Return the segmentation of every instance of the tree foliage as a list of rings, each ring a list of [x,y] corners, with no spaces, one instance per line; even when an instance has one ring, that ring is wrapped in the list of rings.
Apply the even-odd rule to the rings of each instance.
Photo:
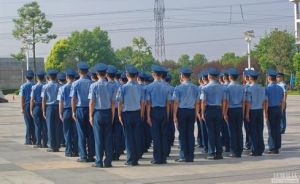
[[[297,87],[300,87],[300,53],[296,53],[293,58],[293,63],[294,69],[296,73],[296,77],[295,84]]]
[[[22,44],[31,49],[32,49],[33,55],[34,67],[34,71],[36,71],[36,60],[35,56],[36,44],[39,43],[49,43],[50,40],[56,38],[56,35],[52,34],[48,34],[52,26],[52,22],[48,21],[46,18],[45,14],[41,11],[39,6],[37,2],[35,0],[34,2],[28,3],[24,5],[19,9],[18,10],[18,18],[13,20],[15,27],[12,33],[15,38],[22,41]]]
[[[241,57],[237,56],[235,53],[231,52],[227,52],[221,57],[220,62],[221,64],[226,65],[231,65],[235,66],[239,64],[241,60]]]

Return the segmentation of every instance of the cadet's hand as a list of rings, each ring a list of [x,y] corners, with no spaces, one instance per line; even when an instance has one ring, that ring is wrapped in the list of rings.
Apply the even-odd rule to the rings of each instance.
[[[205,120],[205,116],[206,115],[202,114],[201,118],[204,122]]]
[[[76,114],[74,113],[72,113],[72,118],[75,120],[73,121],[77,121]]]
[[[201,119],[201,114],[199,113],[197,113],[197,117],[199,120],[199,122],[202,118]]]
[[[227,124],[228,122],[228,115],[226,114],[224,114],[224,119]]]
[[[59,115],[61,122],[63,122],[63,116],[64,115],[60,114]]]
[[[33,112],[31,110],[30,114],[32,118],[33,116]]]
[[[89,117],[89,121],[91,125],[92,127],[93,125],[93,117],[91,116]]]
[[[174,119],[173,120],[175,125],[178,131],[178,120],[176,116],[172,118]]]
[[[152,127],[152,122],[150,117],[148,117],[147,120],[148,125],[151,127]]]
[[[144,121],[144,115],[145,114],[141,113],[141,120]]]
[[[44,119],[46,119],[46,115],[44,111],[43,114]]]
[[[122,125],[123,126],[122,116],[118,116],[119,120],[119,121]]]
[[[251,122],[250,121],[249,113],[248,115],[247,113],[245,118],[247,122]]]
[[[268,121],[268,113],[264,113],[265,116],[265,120]]]

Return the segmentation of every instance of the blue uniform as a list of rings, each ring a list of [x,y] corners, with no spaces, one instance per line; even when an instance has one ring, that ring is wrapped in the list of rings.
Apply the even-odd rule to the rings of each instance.
[[[61,119],[59,117],[59,136],[60,144],[61,146],[65,146],[66,143],[65,142],[64,134],[63,129],[63,123]],[[61,95],[62,87],[65,85],[60,83],[59,82],[60,87],[59,88],[58,95],[56,96],[60,96]],[[62,73],[60,75],[62,76],[59,76],[59,73],[58,76],[58,78],[61,77],[62,78],[60,79],[65,80],[65,75],[66,74]],[[63,78],[64,76],[64,79],[62,79]],[[57,100],[59,101],[58,98]]]
[[[105,152],[105,156],[104,165],[107,166],[111,166],[112,159],[113,155],[113,136],[112,138],[113,128],[112,105],[114,102],[116,91],[116,89],[110,86],[109,86],[108,82],[100,78],[90,90],[92,95],[88,98],[95,103],[95,108],[93,118],[94,118],[93,125],[94,134],[95,140],[96,166],[103,167],[103,158]]]
[[[160,80],[157,80],[147,86],[146,94],[146,98],[147,102],[151,104],[151,119],[152,125],[151,130],[152,128],[153,147],[153,151],[154,163],[161,164],[166,163],[166,159],[168,154],[169,145],[168,140],[168,118],[167,107],[168,103],[171,99],[170,89],[166,86],[165,82]]]
[[[53,81],[49,81],[46,85],[44,85],[41,95],[42,98],[45,99],[46,103],[46,120],[48,132],[48,139],[50,147],[53,150],[58,151],[60,145],[59,134],[59,113],[57,97],[58,92],[59,88],[59,84],[58,83]]]
[[[225,148],[225,152],[230,152],[230,140],[229,131],[229,127],[225,120],[223,119],[222,127],[221,130],[221,134],[222,144]],[[225,89],[228,87],[229,83],[227,82],[226,81],[223,85]]]
[[[220,134],[223,122],[222,111],[221,107],[224,99],[225,99],[225,87],[220,84],[216,81],[210,81],[207,85],[202,88],[201,97],[202,100],[205,101],[206,106],[204,114],[205,118],[207,131],[208,135],[208,154],[213,157],[217,157],[222,156],[222,152],[223,152],[221,144],[221,139]]]
[[[72,119],[71,99],[70,94],[72,83],[67,83],[60,88],[60,91],[58,95],[57,100],[62,102],[64,107],[63,114],[63,129],[64,137],[66,145],[65,154],[67,156],[74,156],[78,155],[78,138],[77,134],[76,125],[73,118]]]
[[[230,145],[231,153],[235,156],[240,157],[242,153],[243,149],[243,133],[242,129],[243,123],[243,108],[242,108],[245,98],[245,94],[244,87],[236,82],[232,82],[227,86],[226,91],[226,93],[225,98],[228,103],[228,122],[230,141]]]
[[[286,106],[285,106],[282,112],[282,118],[280,128],[281,126],[281,133],[284,134],[286,129]],[[286,86],[285,82],[281,81],[283,82],[276,83],[281,87],[282,87],[283,90],[285,95],[287,92],[287,84]]]
[[[41,95],[44,84],[40,82],[32,86],[31,95],[30,95],[33,100],[34,105],[33,108],[33,118],[35,126],[35,134],[37,141],[37,143],[35,143],[39,146],[46,147],[48,142],[47,127],[45,120],[43,116],[42,107],[42,99]]]
[[[70,97],[75,99],[77,101],[76,106],[76,123],[78,139],[78,144],[80,159],[84,160],[88,159],[92,160],[95,154],[95,147],[94,140],[93,129],[90,123],[89,122],[89,101],[88,97],[91,84],[92,83],[88,76],[85,76],[72,83],[70,94]]]
[[[209,152],[208,151],[208,135],[207,131],[206,124],[205,120],[201,119],[203,120],[200,120],[201,135],[202,137],[202,143],[204,150],[205,153]],[[201,92],[202,94],[202,89],[206,84],[199,86],[200,101],[202,101]],[[202,109],[199,110],[202,111]]]
[[[195,118],[196,116],[195,109],[195,105],[199,100],[199,91],[197,86],[188,81],[182,83],[174,89],[173,100],[179,104],[178,109],[177,115],[178,123],[179,136],[180,146],[180,158],[188,162],[192,162],[194,159],[194,148],[195,144],[194,129]]]
[[[30,97],[32,86],[35,84],[31,81],[27,81],[27,82],[21,85],[20,90],[19,97],[20,95],[23,99],[24,97],[24,110],[23,114],[26,127],[25,142],[25,144],[36,144],[36,140],[34,124],[33,118],[31,117],[30,110]]]
[[[281,147],[281,129],[280,125],[282,117],[282,113],[281,106],[284,95],[284,90],[278,85],[274,82],[269,84],[266,88],[266,94],[268,102],[268,125],[269,137],[268,142],[269,150],[272,151],[278,151]]]
[[[144,92],[142,86],[135,81],[129,81],[120,88],[119,101],[123,103],[122,115],[124,126],[127,155],[127,164],[134,165],[138,164],[138,161],[143,150],[143,147],[141,147],[141,129],[140,129],[142,121],[141,118],[141,105],[144,101]]]
[[[249,105],[251,106],[250,111],[250,116],[249,114],[250,121],[248,122],[250,125],[250,137],[252,148],[251,147],[252,153],[253,155],[257,156],[261,156],[264,151],[265,148],[263,136],[264,123],[263,112],[263,104],[266,99],[265,88],[260,85],[255,83],[256,84],[250,84],[246,91],[246,101],[251,104]]]

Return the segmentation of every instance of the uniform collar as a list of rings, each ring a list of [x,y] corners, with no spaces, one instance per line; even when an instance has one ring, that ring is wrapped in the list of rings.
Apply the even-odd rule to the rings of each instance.
[[[215,84],[219,83],[215,80],[211,80],[211,82],[210,80],[208,84]]]

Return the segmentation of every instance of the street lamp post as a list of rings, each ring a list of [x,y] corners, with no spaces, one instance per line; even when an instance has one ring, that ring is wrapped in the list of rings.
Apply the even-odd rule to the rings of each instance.
[[[247,53],[248,57],[248,66],[247,70],[251,70],[251,46],[252,38],[254,38],[254,31],[252,30],[248,31],[247,31],[244,33],[245,37],[245,41],[246,41],[248,45],[248,49]]]

